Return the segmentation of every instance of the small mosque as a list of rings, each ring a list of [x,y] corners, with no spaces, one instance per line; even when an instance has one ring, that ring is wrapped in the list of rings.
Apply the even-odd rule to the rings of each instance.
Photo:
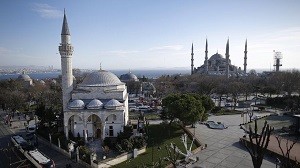
[[[73,47],[71,43],[71,37],[67,21],[66,14],[64,14],[61,36],[61,42],[59,47],[59,51],[61,56],[62,81],[63,103],[64,125],[64,132],[68,140],[71,133],[75,137],[84,137],[85,141],[89,138],[98,139],[102,140],[107,137],[117,137],[117,134],[123,131],[124,126],[127,125],[129,116],[128,113],[128,97],[127,88],[124,82],[121,82],[119,78],[114,74],[101,68],[99,70],[92,72],[85,77],[81,83],[75,84],[72,73],[72,61]]]
[[[205,55],[205,59],[204,64],[199,67],[194,67],[194,52],[193,45],[192,43],[191,60],[191,74],[193,74],[197,73],[211,75],[224,75],[228,77],[239,74],[240,75],[245,75],[247,72],[247,39],[245,43],[244,60],[244,69],[242,70],[241,68],[231,64],[231,62],[229,52],[229,39],[227,40],[225,57],[218,53],[218,52],[214,54],[209,58],[208,57],[208,45],[207,40],[206,38]]]
[[[29,88],[27,87],[33,86],[33,81],[30,77],[30,76],[25,73],[25,71],[23,71],[21,75],[18,76],[17,80],[21,82],[24,88]]]

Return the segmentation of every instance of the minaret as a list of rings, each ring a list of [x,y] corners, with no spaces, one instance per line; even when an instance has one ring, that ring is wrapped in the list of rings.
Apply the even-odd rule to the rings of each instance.
[[[244,73],[247,73],[247,38],[245,44],[244,58]]]
[[[226,75],[228,79],[229,77],[229,38],[228,38],[226,46],[226,54],[225,52],[226,60]]]
[[[192,42],[191,55],[191,76],[194,72],[194,56],[193,58],[194,54],[193,49],[193,44]]]
[[[206,45],[205,49],[206,47],[205,54],[205,63],[204,61],[205,65],[205,73],[208,74],[208,48],[207,37],[206,39]]]
[[[71,98],[71,92],[73,88],[73,84],[72,65],[72,61],[73,47],[71,44],[70,32],[69,30],[66,15],[64,10],[64,15],[62,28],[61,35],[61,42],[59,47],[59,51],[61,56],[61,63],[62,79],[62,83],[63,103],[63,111],[66,111],[68,103]]]

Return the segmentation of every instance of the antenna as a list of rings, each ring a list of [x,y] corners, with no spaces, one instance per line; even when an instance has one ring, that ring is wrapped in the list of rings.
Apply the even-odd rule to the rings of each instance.
[[[279,71],[279,67],[282,66],[281,61],[282,57],[282,53],[278,51],[273,50],[274,54],[274,65],[273,66],[275,67],[275,71],[278,72]]]

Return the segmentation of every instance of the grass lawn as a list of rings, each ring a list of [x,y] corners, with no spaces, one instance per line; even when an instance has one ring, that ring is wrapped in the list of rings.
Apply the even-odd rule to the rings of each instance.
[[[282,127],[288,127],[292,125],[296,122],[294,118],[289,116],[276,116],[270,115],[272,116],[265,117],[257,120],[258,130],[261,130],[263,126],[265,121],[267,121],[268,124],[276,130],[282,129]],[[245,128],[248,129],[250,124],[253,129],[254,129],[255,124],[253,120],[252,122],[245,125]]]
[[[120,168],[127,168],[142,167],[143,165],[150,166],[152,165],[152,148],[153,150],[153,161],[156,162],[161,158],[165,157],[167,156],[167,152],[165,146],[165,144],[169,146],[171,142],[175,144],[185,153],[184,147],[182,143],[180,138],[183,133],[184,135],[184,131],[178,126],[172,126],[171,133],[170,137],[169,135],[168,137],[168,125],[162,125],[164,124],[159,125],[150,125],[149,128],[149,135],[148,144],[146,152],[138,156],[137,158],[128,160],[113,167]],[[191,140],[189,139],[188,143],[188,147],[190,146]],[[197,148],[195,144],[194,143],[192,149],[193,149]],[[163,162],[166,166],[168,163],[164,161]]]

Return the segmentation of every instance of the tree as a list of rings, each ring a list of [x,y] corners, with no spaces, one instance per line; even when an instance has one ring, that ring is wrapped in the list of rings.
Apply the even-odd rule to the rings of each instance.
[[[204,115],[205,110],[202,104],[201,97],[197,96],[193,94],[172,94],[163,99],[162,103],[164,108],[164,109],[161,116],[163,119],[167,119],[170,120],[170,125],[175,119],[179,119],[182,123],[183,125],[187,125],[195,123],[197,121],[201,120]]]
[[[284,139],[280,136],[275,136],[276,139],[278,143],[281,153],[283,157],[280,159],[281,163],[280,166],[283,168],[292,168],[290,167],[296,168],[300,168],[300,163],[297,162],[297,159],[295,162],[291,160],[290,155],[290,153],[292,149],[297,142],[298,141],[291,141],[287,139],[284,141],[286,141],[285,145],[285,149],[284,151],[281,145],[282,143],[282,139]]]
[[[268,146],[270,139],[271,132],[275,129],[273,128],[271,128],[267,122],[266,120],[260,134],[258,134],[257,121],[258,120],[255,120],[255,124],[254,133],[250,124],[249,129],[249,137],[250,143],[246,143],[248,142],[245,140],[243,142],[244,145],[250,154],[252,159],[252,161],[254,168],[260,168],[264,157],[264,155]]]

